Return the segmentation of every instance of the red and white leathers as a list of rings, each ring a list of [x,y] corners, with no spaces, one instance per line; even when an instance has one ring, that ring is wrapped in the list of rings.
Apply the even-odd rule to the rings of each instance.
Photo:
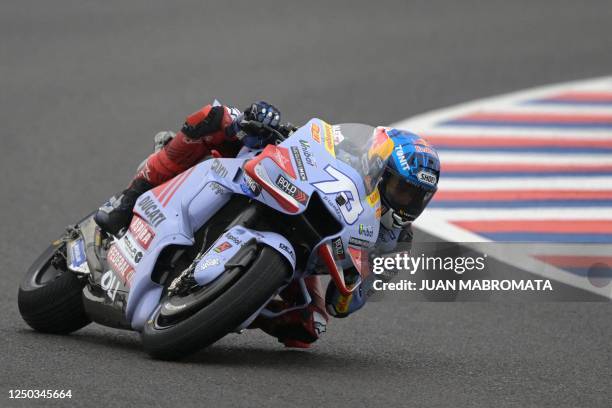
[[[199,138],[189,138],[183,131],[179,131],[162,149],[150,155],[135,177],[137,179],[143,179],[154,187],[170,179],[196,164],[207,156],[213,154],[222,157],[233,157],[237,152],[236,147],[238,143],[236,136],[226,133],[228,129],[241,113],[235,108],[224,106],[224,112],[219,129]],[[194,126],[203,121],[209,114],[213,106],[209,104],[203,107],[186,118],[186,124]]]

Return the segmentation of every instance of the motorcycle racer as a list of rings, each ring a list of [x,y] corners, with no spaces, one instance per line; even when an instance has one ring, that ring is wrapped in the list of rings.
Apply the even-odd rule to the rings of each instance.
[[[115,235],[128,226],[132,216],[132,210],[138,197],[145,192],[185,171],[208,156],[229,157],[235,156],[242,145],[257,149],[267,143],[265,136],[259,138],[251,136],[238,140],[239,123],[243,119],[259,121],[274,128],[278,127],[280,122],[280,112],[273,106],[264,102],[253,103],[244,113],[233,107],[206,105],[187,117],[180,131],[175,135],[171,132],[159,133],[160,139],[155,142],[162,145],[160,149],[148,157],[126,189],[114,196],[98,210],[95,216],[96,223],[105,231]]]
[[[380,226],[376,249],[380,255],[396,251],[409,251],[413,236],[411,224],[424,210],[436,192],[440,173],[440,162],[436,151],[428,142],[413,133],[402,130],[380,127],[375,131],[384,133],[393,143],[391,156],[386,163],[382,179],[378,186],[383,206]],[[286,345],[292,347],[307,348],[326,330],[327,315],[324,321],[319,314],[321,309],[322,288],[319,275],[306,277],[306,285],[314,301],[306,310],[291,312],[274,319],[256,319],[257,326]],[[330,281],[325,294],[325,310],[333,317],[344,318],[365,306],[367,298],[366,294],[373,281],[365,282],[348,297],[341,295],[335,284]],[[297,291],[297,287],[289,287],[290,293],[280,295],[285,299],[292,299]],[[347,276],[358,276],[350,273],[345,275],[346,284],[355,283],[348,281]]]
[[[384,170],[382,179],[378,186],[383,207],[379,232],[376,248],[377,254],[385,254],[395,251],[409,251],[413,236],[411,226],[413,221],[422,213],[433,197],[436,192],[440,174],[440,162],[436,151],[428,142],[415,134],[407,131],[389,128],[383,130],[393,143],[393,150]],[[352,295],[346,311],[339,311],[338,304],[347,300],[341,298],[337,290],[329,288],[326,295],[326,302],[329,313],[336,317],[345,317],[362,307],[365,303],[364,293],[367,285],[362,284],[359,291]]]
[[[261,148],[273,141],[270,135],[264,134],[244,136],[240,127],[242,120],[258,121],[274,129],[280,127],[280,111],[270,104],[260,101],[253,104],[242,112],[232,107],[207,105],[187,117],[180,131],[175,135],[171,132],[161,132],[156,137],[157,151],[148,157],[126,189],[114,196],[97,211],[94,221],[106,232],[117,235],[129,225],[137,198],[143,193],[183,172],[208,156],[221,157],[234,157],[243,146],[253,149]],[[388,128],[377,128],[387,135],[393,143],[393,150],[385,168],[379,187],[383,208],[377,248],[385,253],[391,251],[400,243],[409,244],[412,240],[411,223],[420,215],[436,192],[440,169],[437,153],[425,140],[410,132]],[[258,328],[275,337],[287,346],[305,348],[317,340],[324,331],[330,314],[335,317],[345,317],[364,306],[366,298],[361,287],[348,299],[348,307],[339,307],[346,299],[341,296],[334,283],[330,282],[324,294],[320,277],[315,275],[304,279],[312,301],[307,308],[286,313],[274,319],[257,318],[250,328]],[[274,300],[268,307],[281,309],[299,294],[297,285],[291,284],[280,293],[282,300]]]

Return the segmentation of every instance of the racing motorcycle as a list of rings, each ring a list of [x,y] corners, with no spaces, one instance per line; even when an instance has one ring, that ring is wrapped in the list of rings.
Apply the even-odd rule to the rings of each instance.
[[[65,334],[80,329],[92,321],[107,326],[140,332],[144,348],[154,358],[177,359],[213,343],[227,334],[244,330],[258,317],[272,318],[288,311],[306,307],[312,301],[303,279],[311,274],[329,274],[347,305],[368,272],[366,251],[374,246],[378,235],[381,206],[377,185],[393,146],[383,130],[360,124],[331,125],[319,119],[313,119],[300,128],[284,127],[282,133],[257,122],[242,122],[245,132],[268,132],[277,141],[259,150],[242,149],[236,158],[209,158],[138,197],[130,226],[116,237],[101,231],[91,215],[66,230],[29,268],[20,286],[18,300],[20,313],[27,324],[38,331]],[[296,283],[302,294],[282,311],[267,307],[284,287]]]

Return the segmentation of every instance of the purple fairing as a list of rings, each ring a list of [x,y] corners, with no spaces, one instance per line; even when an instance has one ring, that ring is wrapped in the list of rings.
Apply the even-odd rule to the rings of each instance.
[[[302,279],[320,266],[315,252],[318,246],[331,241],[335,248],[338,262],[343,269],[352,265],[349,247],[372,248],[376,242],[379,230],[380,201],[376,193],[368,194],[362,175],[362,169],[351,163],[350,141],[362,148],[368,141],[352,140],[350,134],[342,134],[342,125],[332,126],[318,119],[313,119],[278,146],[287,152],[296,177],[288,177],[274,161],[268,158],[263,159],[261,168],[267,179],[276,185],[277,193],[291,193],[294,186],[306,195],[301,201],[296,215],[304,212],[313,194],[317,194],[330,212],[343,226],[340,232],[332,236],[323,237],[303,267],[293,275],[295,279]],[[210,159],[200,163],[167,183],[140,196],[133,212],[147,222],[154,235],[146,248],[141,248],[142,256],[134,266],[135,272],[132,279],[126,309],[126,317],[134,329],[140,331],[159,303],[163,288],[150,278],[158,257],[164,248],[170,245],[190,246],[194,244],[194,233],[221,209],[235,194],[247,196],[280,212],[289,214],[270,193],[255,183],[242,170],[244,163],[258,153],[244,149],[237,158]],[[197,264],[194,277],[202,286],[216,278],[223,270],[224,263],[240,248],[240,244],[253,238],[277,250],[296,268],[294,248],[286,238],[273,232],[255,231],[238,226],[224,233]],[[230,243],[231,247],[215,252],[224,242]],[[163,195],[162,191],[167,188],[171,192]],[[363,125],[364,135],[368,132],[367,126]]]

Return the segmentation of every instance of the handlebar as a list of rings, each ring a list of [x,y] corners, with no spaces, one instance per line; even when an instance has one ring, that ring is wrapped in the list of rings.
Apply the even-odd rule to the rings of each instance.
[[[241,130],[247,133],[259,134],[260,135],[268,134],[273,136],[277,140],[282,141],[286,140],[291,133],[297,129],[296,127],[289,123],[285,124],[279,126],[278,130],[262,123],[262,122],[251,120],[242,120],[240,123]]]

